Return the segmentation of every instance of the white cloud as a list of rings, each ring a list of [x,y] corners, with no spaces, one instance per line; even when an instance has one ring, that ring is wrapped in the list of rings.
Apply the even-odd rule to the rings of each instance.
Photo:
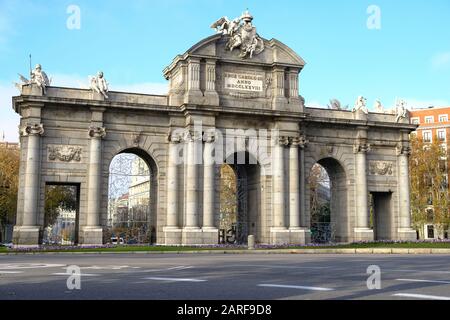
[[[19,90],[15,88],[14,84],[0,83],[0,141],[3,136],[3,131],[5,134],[5,141],[14,142],[18,142],[18,128],[20,116],[16,114],[12,108],[12,96],[19,96]],[[167,94],[168,90],[168,83],[153,83],[149,82],[147,83],[115,84],[110,84],[110,90],[113,91],[161,95]],[[52,86],[62,87],[83,88],[89,88],[89,84],[88,77],[83,77],[76,74],[56,74],[50,75],[52,78]]]
[[[407,108],[411,110],[413,109],[417,109],[431,107],[431,106],[435,107],[439,107],[450,106],[450,102],[446,100],[440,99],[423,100],[411,98],[399,98],[400,101],[400,99],[405,100],[407,104]],[[391,107],[395,106],[395,102],[394,100]]]
[[[326,109],[329,108],[325,105],[324,105],[317,101],[306,101],[305,104],[306,107],[309,108],[319,108]]]
[[[168,90],[168,83],[156,83],[148,82],[146,83],[135,83],[123,84],[109,83],[109,87],[110,91],[117,91],[135,93],[152,94],[159,95],[163,95],[167,94]],[[51,75],[52,79],[52,86],[62,87],[81,88],[85,89],[89,88],[89,80],[87,76],[85,77],[75,74],[55,74]]]
[[[436,54],[432,57],[431,62],[433,69],[439,70],[442,69],[450,68],[450,51],[446,52],[441,52]]]
[[[13,142],[17,142],[19,138],[18,135],[19,116],[12,108],[12,97],[19,95],[19,91],[16,89],[12,83],[10,85],[4,84],[0,84],[0,140],[2,140],[4,131],[5,137],[5,141]]]
[[[122,85],[118,84],[118,85],[111,84],[110,86],[110,90],[113,91],[118,91],[136,93],[152,94],[159,95],[166,95],[168,92],[168,84],[166,83],[154,83],[148,82],[150,83],[144,83],[130,84]]]

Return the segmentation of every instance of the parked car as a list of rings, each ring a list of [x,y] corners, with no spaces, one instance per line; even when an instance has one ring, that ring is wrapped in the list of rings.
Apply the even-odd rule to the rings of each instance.
[[[111,237],[111,243],[115,245],[119,244],[122,245],[126,242],[124,240],[121,236],[120,238],[116,237]]]

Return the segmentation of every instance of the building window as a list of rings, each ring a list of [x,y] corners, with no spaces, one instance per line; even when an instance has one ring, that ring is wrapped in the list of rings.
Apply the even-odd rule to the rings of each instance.
[[[439,122],[448,122],[448,115],[439,115]]]
[[[415,118],[411,118],[411,122],[412,124],[416,124],[416,125],[420,124],[420,118],[418,117],[413,117]]]
[[[423,131],[423,141],[427,143],[431,143],[432,141],[432,135],[431,131]]]
[[[438,140],[441,142],[445,142],[446,140],[446,130],[438,130],[437,134],[438,136]]]
[[[425,119],[425,123],[433,123],[434,121],[434,116],[426,116]]]
[[[432,239],[434,239],[434,226],[432,225],[428,225],[427,228],[427,238]]]

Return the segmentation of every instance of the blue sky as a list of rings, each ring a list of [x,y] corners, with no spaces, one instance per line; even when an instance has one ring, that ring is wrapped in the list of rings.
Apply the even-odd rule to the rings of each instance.
[[[126,0],[0,0],[0,131],[5,131],[7,141],[18,141],[17,130],[18,117],[11,109],[11,96],[19,93],[11,83],[17,80],[17,73],[28,74],[28,53],[33,55],[33,64],[41,63],[55,85],[80,87],[88,85],[87,76],[103,70],[112,90],[123,90],[148,93],[164,93],[167,86],[161,72],[177,54],[181,54],[198,41],[214,33],[208,26],[222,15],[234,18],[248,8],[255,18],[253,22],[261,36],[268,39],[276,38],[294,49],[308,63],[300,76],[300,91],[309,106],[325,106],[331,98],[337,98],[344,104],[352,105],[358,95],[365,95],[370,108],[378,97],[386,107],[392,106],[396,98],[405,98],[411,106],[450,105],[450,0],[421,1],[417,0],[346,0],[336,1],[324,0],[308,1],[222,0],[218,1],[192,0]],[[381,14],[381,29],[367,29],[367,8],[371,5],[379,6]],[[80,9],[81,29],[67,29],[67,19],[72,15],[66,12],[69,5],[77,5]]]

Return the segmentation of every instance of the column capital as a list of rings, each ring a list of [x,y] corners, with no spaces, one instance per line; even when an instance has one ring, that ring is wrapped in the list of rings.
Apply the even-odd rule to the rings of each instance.
[[[43,124],[39,123],[35,123],[33,124],[27,124],[21,127],[20,126],[19,132],[21,136],[39,136],[44,134],[44,129]]]
[[[206,143],[214,143],[216,138],[216,133],[214,132],[208,131],[204,133],[203,134],[203,141]]]
[[[412,151],[410,147],[408,146],[403,145],[400,143],[398,143],[396,147],[396,155],[398,156],[403,155],[410,156]]]
[[[353,147],[353,151],[355,154],[360,153],[367,153],[371,151],[371,145],[365,142],[356,142]]]
[[[178,132],[169,132],[168,136],[167,137],[167,141],[171,144],[178,144],[183,141],[183,136]]]
[[[289,138],[290,142],[290,146],[293,147],[300,147],[298,148],[303,149],[305,148],[307,143],[309,143],[309,141],[307,140],[305,135],[301,135],[298,137],[291,137]]]
[[[290,142],[290,137],[286,136],[278,136],[277,138],[276,136],[275,144],[280,146],[285,147],[289,146]]]
[[[203,136],[202,133],[196,131],[192,131],[186,130],[183,137],[184,142],[190,142],[201,141],[203,140]]]
[[[91,138],[95,138],[100,139],[104,138],[106,135],[106,128],[104,127],[99,127],[91,126],[89,129],[88,133]]]

